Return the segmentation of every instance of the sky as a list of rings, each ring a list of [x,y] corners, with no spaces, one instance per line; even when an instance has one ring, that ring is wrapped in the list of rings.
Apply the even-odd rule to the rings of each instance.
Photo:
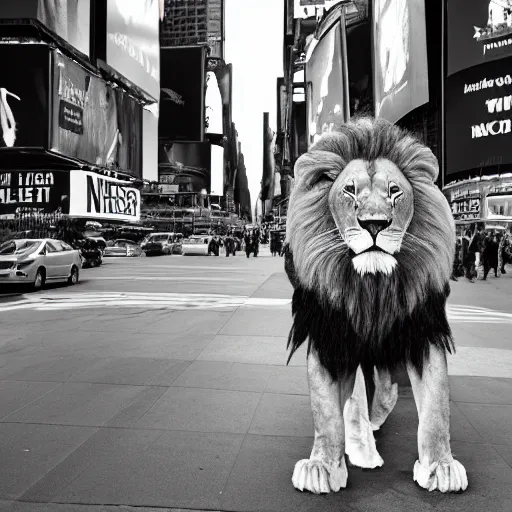
[[[284,2],[280,0],[225,0],[225,62],[233,64],[233,121],[236,126],[245,159],[253,212],[261,186],[263,159],[263,112],[269,112],[270,126],[275,132],[277,125],[277,88],[276,81],[278,77],[283,76],[283,50]]]

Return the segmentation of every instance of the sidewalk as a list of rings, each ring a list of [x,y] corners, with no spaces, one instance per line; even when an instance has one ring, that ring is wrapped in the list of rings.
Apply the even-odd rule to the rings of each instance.
[[[310,455],[313,429],[306,374],[304,346],[285,367],[287,337],[291,320],[290,307],[241,307],[232,314],[213,311],[195,312],[179,340],[170,338],[162,320],[148,335],[169,338],[143,369],[137,365],[137,378],[124,379],[123,368],[97,370],[84,372],[60,386],[56,397],[10,413],[18,393],[25,393],[30,404],[36,389],[55,394],[56,383],[42,381],[19,388],[0,379],[0,499],[0,512],[97,512],[132,511],[126,506],[247,512],[277,511],[435,512],[510,512],[512,508],[512,323],[451,323],[459,351],[450,360],[452,450],[466,467],[470,483],[467,491],[457,496],[426,492],[411,480],[416,455],[417,412],[410,388],[402,387],[396,408],[377,436],[377,447],[385,462],[382,469],[367,471],[349,467],[348,488],[336,494],[317,496],[294,490],[291,479],[295,462]],[[450,303],[479,306],[511,312],[512,277],[481,283],[454,282]],[[253,294],[254,298],[291,298],[291,289],[284,273],[275,273]],[[95,399],[80,407],[70,404],[98,387]],[[208,322],[214,332],[206,342],[197,323]],[[120,388],[115,412],[108,410],[114,386]],[[166,359],[169,365],[156,371],[157,362]],[[111,357],[95,348],[97,358]],[[63,357],[61,352],[55,352],[52,358]]]

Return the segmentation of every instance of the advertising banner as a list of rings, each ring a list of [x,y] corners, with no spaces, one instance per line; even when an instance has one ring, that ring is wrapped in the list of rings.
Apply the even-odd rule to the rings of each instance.
[[[160,93],[160,84],[159,25],[160,21],[159,6],[159,0],[107,0],[107,34],[106,57],[107,63],[130,81],[157,100]]]
[[[207,86],[205,95],[207,127],[205,132],[212,134],[224,134],[223,123],[223,104],[218,82],[215,72],[207,72]]]
[[[0,19],[30,18],[39,20],[49,29],[85,55],[89,56],[90,50],[90,26],[91,0],[22,0],[12,1],[2,0],[0,4]]]
[[[0,154],[3,148],[21,147],[48,148],[48,130],[47,125],[49,113],[49,67],[50,51],[47,45],[27,44],[0,44],[0,60],[2,64],[2,72],[0,76]],[[21,63],[30,63],[30,65],[21,65]]]
[[[224,196],[224,148],[220,146],[211,145],[211,162],[210,185],[210,194],[217,196]]]
[[[308,142],[310,147],[324,133],[331,132],[337,124],[345,121],[345,114],[343,110],[343,78],[341,64],[341,28],[338,22],[318,43],[306,64],[306,69],[305,73],[306,83]]]
[[[143,109],[143,128],[142,132],[143,136],[143,153],[142,176],[145,180],[157,182],[158,180],[158,107],[156,104],[156,109],[152,110]]]
[[[141,177],[142,159],[141,143],[142,137],[142,107],[120,89],[113,90],[100,78],[91,74],[78,64],[58,52],[54,52],[54,78],[51,150],[68,157],[79,159],[94,165],[118,168]]]
[[[510,149],[512,142],[512,57],[504,61],[497,61],[468,69],[450,77],[446,81],[445,119],[446,131],[446,175],[470,169],[512,163],[512,153]]]
[[[69,173],[44,170],[37,170],[33,171],[12,171],[0,172],[0,215],[13,214],[23,212],[41,213],[46,212],[58,212],[67,213],[67,198],[69,194]]]
[[[470,67],[501,58],[512,56],[512,0],[447,0],[447,72],[448,76]]]
[[[200,46],[190,47],[161,48],[161,86],[159,128],[159,137],[171,140],[202,142],[204,138],[205,122],[205,74],[206,70],[205,53],[205,48]]]
[[[117,220],[131,222],[136,222],[140,220],[140,214],[141,200],[140,191],[127,182],[86,171],[70,171],[70,192],[69,215],[78,217]]]
[[[425,0],[375,0],[373,4],[374,82],[375,115],[394,123],[413,110],[429,101],[425,11]]]

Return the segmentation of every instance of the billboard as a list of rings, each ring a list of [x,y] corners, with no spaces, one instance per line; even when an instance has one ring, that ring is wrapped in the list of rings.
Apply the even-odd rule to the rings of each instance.
[[[140,191],[132,186],[131,183],[87,171],[70,171],[69,215],[79,217],[118,220],[132,222],[140,221],[140,210],[141,202]]]
[[[425,0],[374,0],[373,5],[374,76],[374,89],[375,115],[394,123],[413,110],[429,101],[425,9]]]
[[[0,19],[30,18],[39,20],[50,30],[81,52],[88,56],[90,52],[90,28],[91,0],[25,0],[9,1],[3,0],[0,4]]]
[[[331,7],[340,2],[340,0],[294,0],[294,18],[306,18],[322,14],[324,9],[328,11]]]
[[[332,131],[336,124],[342,123],[346,118],[343,105],[343,77],[341,61],[341,27],[338,21],[323,37],[315,47],[306,64],[305,72],[306,86],[308,146],[312,144],[324,133]]]
[[[210,194],[216,196],[224,196],[224,148],[220,146],[211,145],[211,161],[210,184]]]
[[[192,47],[177,47],[161,48],[161,86],[159,128],[159,138],[165,138],[171,141],[195,141],[202,142],[204,138],[205,124],[205,98],[206,48],[201,46]]]
[[[510,147],[512,140],[512,58],[496,61],[462,71],[446,79],[445,94],[446,160],[446,174],[449,175],[466,170],[512,163],[512,154]]]
[[[159,0],[139,0],[135,1],[119,0],[107,0],[107,27],[106,62],[113,68],[134,84],[156,99],[160,96],[160,87],[159,22],[160,24]]]
[[[221,93],[219,87],[217,76],[214,72],[211,71],[207,73],[205,100],[207,125],[206,132],[212,134],[224,134],[223,119],[223,105]]]
[[[447,72],[448,76],[470,67],[501,58],[512,56],[512,2],[508,0],[447,0]]]
[[[59,52],[54,52],[54,63],[52,132],[50,149],[54,152],[100,166],[113,166],[132,173],[137,176],[141,176],[142,162],[142,107],[120,89],[113,90],[108,84]]]
[[[0,60],[3,66],[0,81],[0,111],[2,119],[0,123],[0,153],[3,148],[21,147],[48,148],[48,129],[47,124],[49,113],[49,71],[50,51],[48,45],[28,44],[0,44]],[[30,66],[19,65],[30,62]]]
[[[143,152],[142,175],[143,179],[158,182],[158,105],[155,104],[153,109],[144,108],[142,113],[143,115],[143,128],[142,132],[143,140]]]
[[[14,214],[20,212],[55,212],[60,211],[67,213],[65,205],[69,190],[69,172],[58,172],[46,170],[33,170],[29,171],[8,171],[0,172],[0,215]]]

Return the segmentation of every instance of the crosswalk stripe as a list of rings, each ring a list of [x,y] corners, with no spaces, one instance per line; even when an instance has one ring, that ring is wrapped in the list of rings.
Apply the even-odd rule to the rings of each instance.
[[[253,298],[245,296],[234,296],[222,294],[205,294],[160,292],[156,293],[140,292],[91,292],[67,293],[48,291],[38,295],[17,297],[15,302],[5,302],[0,305],[0,313],[28,309],[40,311],[46,311],[66,309],[124,308],[167,309],[235,309],[241,307],[269,307],[289,310],[292,299],[268,298]],[[512,314],[487,308],[463,305],[449,304],[447,308],[448,319],[452,323],[507,324],[512,324]]]

